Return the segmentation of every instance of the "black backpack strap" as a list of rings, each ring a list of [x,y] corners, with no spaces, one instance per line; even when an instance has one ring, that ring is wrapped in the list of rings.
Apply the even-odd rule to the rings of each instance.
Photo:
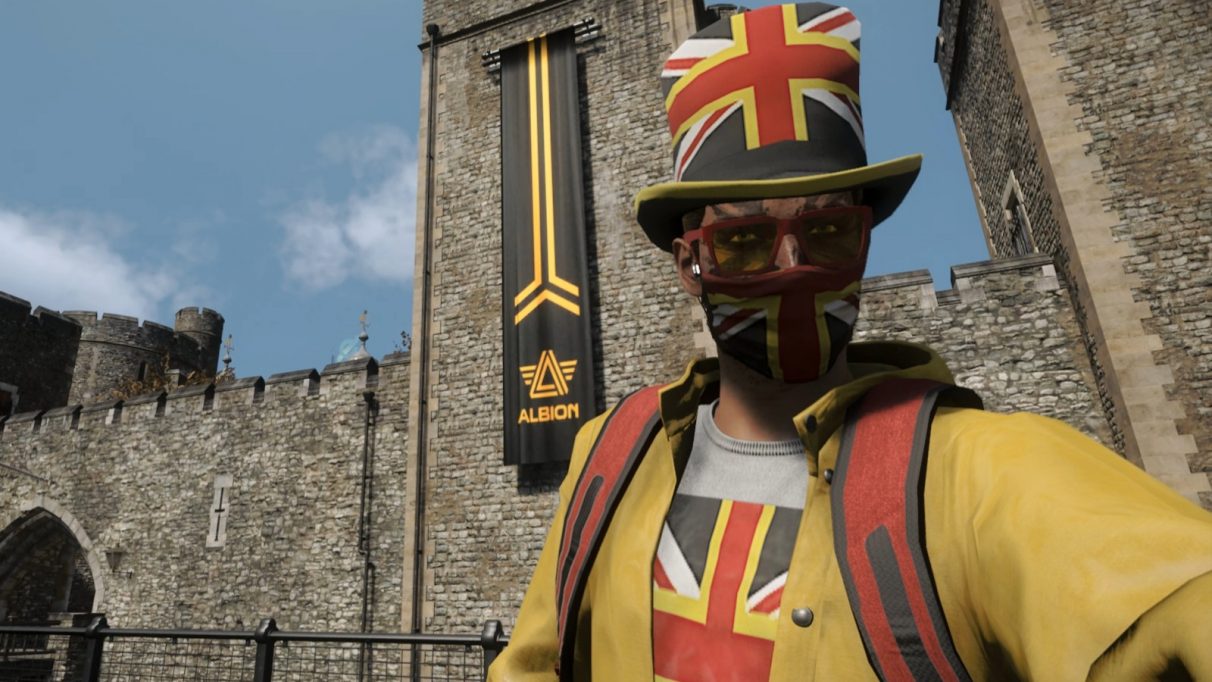
[[[659,401],[659,386],[651,386],[635,392],[624,398],[606,420],[590,452],[574,489],[565,515],[556,574],[557,618],[560,656],[557,670],[562,679],[571,679],[576,636],[577,617],[584,589],[598,548],[620,496],[643,454],[660,428]]]
[[[927,556],[922,501],[930,423],[942,396],[946,395],[946,403],[979,407],[980,402],[973,392],[933,381],[901,379],[884,382],[869,391],[847,414],[836,466],[832,504],[835,550],[851,606],[871,665],[882,681],[940,680],[966,682],[971,679],[959,657],[947,626]]]

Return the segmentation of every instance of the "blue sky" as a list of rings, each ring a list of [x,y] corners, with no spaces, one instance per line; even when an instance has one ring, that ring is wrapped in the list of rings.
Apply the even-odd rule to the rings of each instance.
[[[0,289],[48,308],[102,310],[170,323],[176,308],[200,304],[223,312],[235,343],[234,364],[240,375],[273,373],[328,364],[342,340],[357,335],[359,313],[368,308],[372,353],[390,353],[401,330],[409,329],[416,190],[415,182],[421,24],[419,0],[213,0],[204,4],[138,0],[92,1],[0,2]],[[905,204],[875,235],[869,275],[929,267],[939,289],[948,288],[948,266],[988,257],[932,52],[938,4],[931,0],[849,2],[863,22],[863,92],[869,154],[873,161],[921,151],[927,156],[922,175]],[[630,27],[603,26],[603,37]]]

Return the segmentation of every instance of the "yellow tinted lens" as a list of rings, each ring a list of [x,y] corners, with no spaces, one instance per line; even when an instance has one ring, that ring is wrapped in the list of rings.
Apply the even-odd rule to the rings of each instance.
[[[799,233],[802,238],[808,261],[814,265],[827,266],[839,266],[851,264],[861,255],[864,228],[861,216],[857,214],[835,214],[805,221],[800,227]]]
[[[725,227],[715,230],[712,237],[712,242],[717,265],[721,271],[735,273],[756,271],[765,268],[769,262],[778,228],[774,223],[751,223],[733,227]]]

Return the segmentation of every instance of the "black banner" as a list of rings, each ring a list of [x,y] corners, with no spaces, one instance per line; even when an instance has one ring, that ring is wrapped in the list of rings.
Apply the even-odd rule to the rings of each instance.
[[[589,303],[576,55],[572,29],[566,29],[501,51],[502,124],[503,298],[504,373],[504,458],[506,464],[530,464],[569,459],[577,428],[596,413],[594,364]]]

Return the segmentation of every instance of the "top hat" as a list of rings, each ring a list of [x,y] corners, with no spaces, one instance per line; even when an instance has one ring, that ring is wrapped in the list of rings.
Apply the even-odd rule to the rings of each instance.
[[[906,195],[920,170],[921,154],[868,165],[859,96],[860,24],[849,9],[823,3],[802,3],[767,7],[719,20],[691,36],[666,60],[661,76],[673,145],[673,180],[644,188],[635,199],[637,219],[651,241],[668,252],[674,239],[682,235],[681,216],[708,204],[862,190],[862,203],[871,207],[875,225],[890,216]]]

